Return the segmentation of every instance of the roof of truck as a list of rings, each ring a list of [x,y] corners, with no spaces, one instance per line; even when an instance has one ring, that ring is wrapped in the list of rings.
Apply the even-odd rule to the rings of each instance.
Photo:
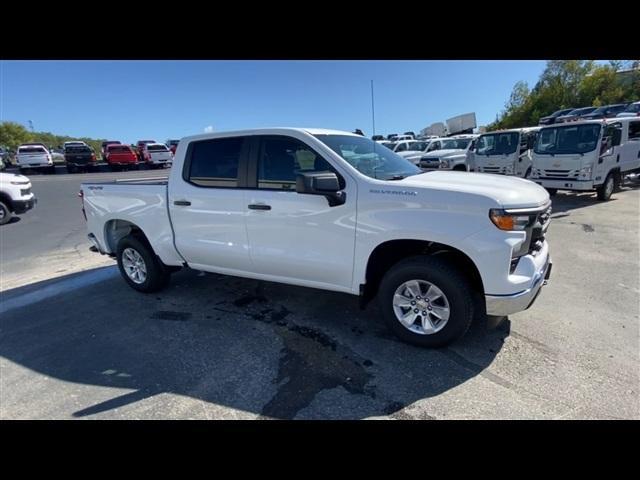
[[[229,136],[252,135],[257,135],[282,134],[288,132],[294,131],[307,133],[311,135],[343,135],[366,138],[352,132],[339,130],[315,128],[283,127],[267,127],[263,128],[259,128],[233,131],[217,132],[213,132],[200,134],[184,137],[185,140],[193,140],[215,138]]]

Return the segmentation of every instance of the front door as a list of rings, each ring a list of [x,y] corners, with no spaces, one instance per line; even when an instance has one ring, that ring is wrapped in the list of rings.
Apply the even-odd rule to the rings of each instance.
[[[256,139],[255,155],[250,163],[248,183],[254,187],[246,190],[246,219],[251,261],[255,272],[285,279],[294,280],[305,285],[350,290],[352,282],[355,229],[356,199],[355,182],[338,174],[346,194],[346,204],[330,207],[326,196],[296,193],[296,172],[330,171],[339,172],[309,146],[300,140],[287,136],[263,136]]]

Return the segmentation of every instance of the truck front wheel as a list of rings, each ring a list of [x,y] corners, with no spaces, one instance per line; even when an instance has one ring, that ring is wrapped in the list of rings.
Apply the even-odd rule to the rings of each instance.
[[[616,178],[613,173],[609,173],[606,178],[604,183],[599,187],[597,189],[597,199],[601,201],[608,201],[610,198],[616,186]]]
[[[170,278],[170,271],[157,257],[149,245],[139,237],[134,235],[130,235],[121,239],[117,248],[117,261],[120,272],[123,277],[132,288],[144,293],[149,293],[161,290],[168,285]]]
[[[406,259],[398,263],[387,272],[382,280],[379,291],[379,301],[383,315],[388,327],[403,341],[424,347],[441,347],[451,343],[465,334],[471,323],[473,316],[473,292],[466,277],[455,267],[445,260],[439,258],[426,256],[418,256]]]
[[[5,203],[0,201],[0,225],[4,225],[10,221],[12,217],[12,213],[8,207]]]

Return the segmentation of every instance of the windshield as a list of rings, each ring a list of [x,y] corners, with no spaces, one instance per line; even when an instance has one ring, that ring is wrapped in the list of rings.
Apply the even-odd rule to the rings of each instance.
[[[633,113],[640,112],[640,103],[635,103],[630,105],[623,111],[627,112],[631,112]]]
[[[586,125],[546,128],[541,130],[534,148],[535,153],[542,154],[559,154],[584,153],[589,152],[595,149],[599,139],[601,124],[586,124]]]
[[[469,145],[472,139],[448,139],[442,141],[442,145],[441,149],[458,149],[462,150],[466,149]]]
[[[315,136],[361,173],[372,178],[387,180],[401,179],[405,177],[422,173],[420,169],[407,160],[388,149],[367,138],[347,135],[317,135]]]
[[[421,141],[416,141],[414,142],[410,142],[409,146],[409,150],[416,151],[425,151],[428,146],[429,142]]]
[[[483,135],[479,138],[476,144],[476,155],[499,155],[503,154],[508,155],[514,153],[518,147],[519,136],[518,132],[505,132],[503,133],[499,133]]]

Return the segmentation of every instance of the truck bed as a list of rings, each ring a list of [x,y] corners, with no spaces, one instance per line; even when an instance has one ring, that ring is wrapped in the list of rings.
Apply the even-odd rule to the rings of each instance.
[[[115,253],[119,237],[129,233],[131,228],[137,227],[145,233],[154,250],[166,265],[182,265],[182,259],[175,249],[173,241],[173,232],[167,205],[167,180],[156,178],[149,179],[120,180],[101,182],[87,182],[81,184],[83,199],[89,234],[93,235],[99,243],[101,251],[108,254]]]

